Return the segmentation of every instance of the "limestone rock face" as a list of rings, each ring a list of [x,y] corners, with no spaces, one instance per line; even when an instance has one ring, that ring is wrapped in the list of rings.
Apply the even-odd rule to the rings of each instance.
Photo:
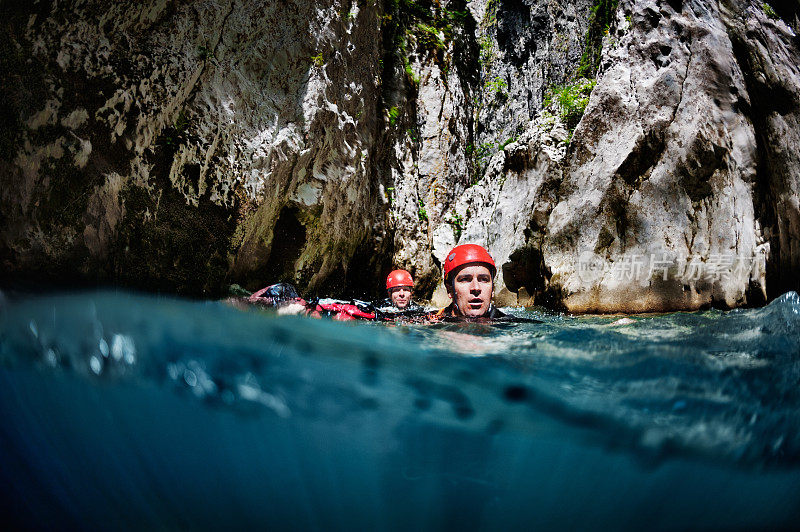
[[[376,177],[375,148],[383,130],[378,110],[381,49],[379,7],[375,2],[169,2],[154,0],[146,2],[108,2],[54,3],[48,8],[8,8],[3,70],[13,73],[2,83],[6,103],[2,113],[14,124],[2,143],[2,254],[5,270],[113,280],[183,292],[218,292],[225,281],[238,281],[252,286],[287,278],[313,290],[335,277],[341,289],[348,275],[348,266],[359,247],[382,247],[384,210]]]
[[[394,264],[410,269],[422,283],[421,290],[427,294],[435,281],[442,295],[440,266],[449,249],[458,243],[475,242],[486,246],[502,266],[514,251],[530,249],[528,225],[549,213],[540,195],[543,184],[560,180],[560,166],[567,132],[562,128],[556,138],[550,135],[551,126],[536,125],[547,88],[567,82],[582,54],[590,1],[515,2],[476,0],[463,6],[456,2],[446,3],[446,10],[464,9],[467,15],[440,59],[424,50],[412,57],[411,71],[420,81],[411,104],[420,136],[395,149],[402,164],[394,165],[393,176],[396,199],[392,206],[395,240]],[[516,294],[508,293],[501,268],[495,287],[505,303],[517,303]],[[531,269],[527,257],[520,263],[510,264],[511,270]],[[527,281],[511,281],[514,293]],[[524,276],[540,278],[538,265],[535,272]],[[554,199],[548,188],[547,201]]]
[[[800,169],[800,33],[800,6],[794,5],[794,11],[782,11],[783,19],[778,19],[757,3],[731,2],[723,5],[722,16],[730,37],[735,58],[742,69],[751,107],[741,109],[753,124],[758,154],[756,192],[754,196],[754,208],[769,246],[769,253],[766,267],[767,289],[771,299],[790,290],[798,290],[800,286]]]
[[[524,1],[480,1],[470,2],[478,22],[476,37],[480,51],[480,77],[477,93],[475,115],[476,147],[485,158],[521,136],[539,115],[546,91],[553,86],[564,84],[573,76],[584,50],[584,42],[592,2],[588,0],[543,2],[530,0]]]
[[[464,190],[470,175],[469,158],[465,152],[470,136],[471,122],[469,96],[459,78],[466,65],[457,63],[454,49],[443,50],[441,61],[433,54],[422,49],[411,64],[412,73],[418,80],[415,99],[406,103],[406,112],[395,128],[397,135],[392,156],[388,162],[392,185],[391,219],[394,236],[394,263],[412,271],[417,280],[417,290],[423,293],[429,292],[440,272],[431,252],[432,240],[432,229],[442,222],[448,208]]]
[[[796,38],[785,24],[768,18],[760,4],[743,2],[621,2],[615,31],[606,38],[603,65],[589,105],[575,133],[566,164],[558,203],[551,213],[542,251],[554,285],[560,286],[566,307],[574,311],[648,311],[698,308],[712,303],[730,307],[764,300],[768,291],[792,288],[785,272],[797,272],[796,253],[798,172],[797,162],[800,65]]]
[[[443,263],[450,249],[458,243],[477,242],[489,249],[499,269],[495,284],[497,304],[513,304],[519,303],[515,294],[524,286],[542,287],[545,282],[540,273],[542,269],[541,240],[549,215],[556,201],[556,194],[561,177],[561,163],[565,148],[561,141],[566,133],[563,129],[549,130],[545,124],[534,122],[517,140],[493,157],[483,177],[461,195],[455,204],[450,222],[439,225],[434,233],[433,252],[439,263]]]

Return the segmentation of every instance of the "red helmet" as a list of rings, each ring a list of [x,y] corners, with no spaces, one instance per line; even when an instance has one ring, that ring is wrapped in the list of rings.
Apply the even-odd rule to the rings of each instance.
[[[452,249],[444,261],[444,278],[447,281],[451,273],[456,269],[463,265],[471,263],[481,263],[486,265],[489,269],[493,279],[496,273],[495,262],[487,251],[481,246],[474,244],[463,244]]]
[[[386,289],[389,290],[392,288],[400,286],[406,286],[413,287],[414,283],[413,279],[409,272],[401,269],[392,271],[388,276],[386,282]]]

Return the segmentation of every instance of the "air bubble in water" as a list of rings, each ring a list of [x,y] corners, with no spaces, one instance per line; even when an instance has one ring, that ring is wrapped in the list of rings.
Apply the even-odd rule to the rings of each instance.
[[[29,328],[34,337],[37,338],[39,337],[38,328],[36,322],[32,319],[29,323]]]
[[[184,372],[184,379],[187,384],[191,387],[192,387],[196,386],[197,382],[197,377],[194,372],[188,369],[187,368]]]
[[[102,363],[101,359],[94,355],[90,358],[90,367],[93,372],[97,375],[101,374],[102,368]]]
[[[111,354],[115,361],[119,361],[123,360],[128,364],[133,364],[135,361],[135,347],[132,339],[128,336],[120,334],[115,334],[112,339],[111,350]]]
[[[55,352],[52,348],[48,348],[50,349],[47,349],[44,355],[45,362],[49,365],[53,367],[57,366],[57,357]]]
[[[261,391],[257,388],[251,385],[247,384],[240,384],[238,387],[239,395],[244,399],[250,401],[254,401],[258,400]]]
[[[112,358],[117,361],[121,361],[123,354],[122,350],[123,350],[121,335],[118,334],[113,336],[112,340],[111,351]]]
[[[109,348],[107,343],[105,339],[101,338],[98,345],[99,350],[103,357],[108,358],[109,352]]]

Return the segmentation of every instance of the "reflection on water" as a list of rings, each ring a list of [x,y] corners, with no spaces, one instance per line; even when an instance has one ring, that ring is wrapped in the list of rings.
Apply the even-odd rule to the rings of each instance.
[[[542,323],[466,323],[414,324],[342,323],[235,310],[215,302],[186,302],[116,292],[4,300],[0,309],[0,474],[4,515],[25,526],[104,527],[111,520],[125,528],[201,528],[278,525],[306,528],[409,528],[542,526],[546,527],[677,528],[785,527],[800,517],[800,300],[793,292],[760,309],[620,317],[574,317],[540,311],[504,310]]]

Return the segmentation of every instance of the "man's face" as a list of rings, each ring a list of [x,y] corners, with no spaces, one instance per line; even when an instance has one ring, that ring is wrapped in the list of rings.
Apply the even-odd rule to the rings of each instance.
[[[448,294],[454,301],[462,315],[472,317],[482,316],[488,311],[493,293],[493,286],[491,272],[486,266],[480,265],[467,266],[456,272],[453,284],[453,293]]]
[[[402,310],[406,308],[409,304],[411,300],[412,295],[412,291],[411,287],[405,286],[398,286],[390,289],[390,296],[393,303],[396,307]]]

